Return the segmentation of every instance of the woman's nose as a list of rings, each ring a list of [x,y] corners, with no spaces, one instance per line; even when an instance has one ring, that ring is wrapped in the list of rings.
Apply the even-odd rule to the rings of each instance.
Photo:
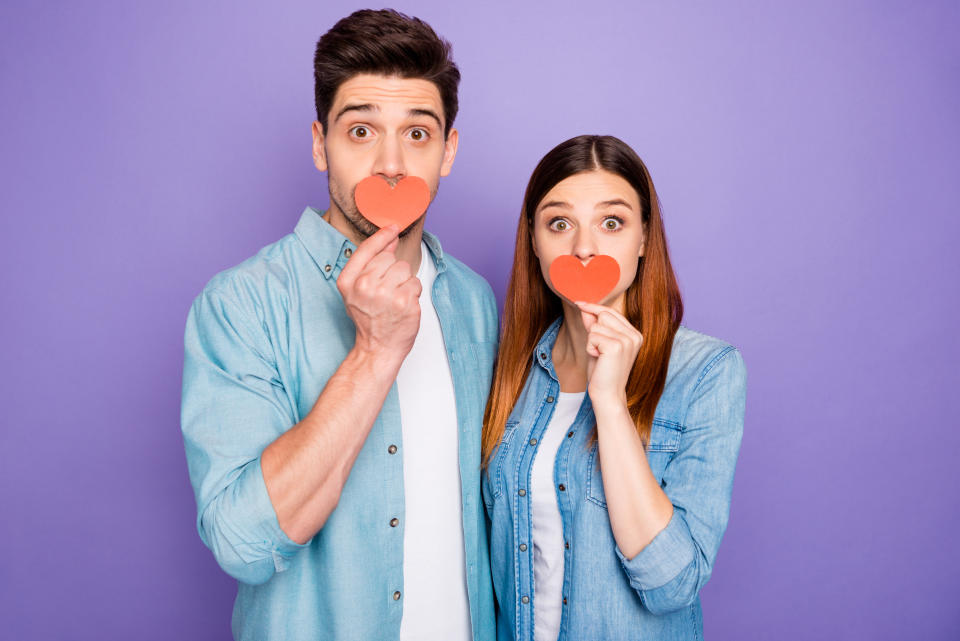
[[[578,258],[582,262],[586,262],[596,255],[597,251],[597,245],[593,236],[589,231],[581,228],[576,232],[572,254]]]

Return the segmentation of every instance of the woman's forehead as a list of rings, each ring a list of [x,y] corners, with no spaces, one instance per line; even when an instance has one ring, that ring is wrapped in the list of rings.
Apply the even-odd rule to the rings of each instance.
[[[603,170],[577,173],[561,181],[548,191],[538,205],[538,211],[551,207],[581,211],[589,211],[605,208],[619,204],[639,212],[639,198],[633,186],[619,175]]]

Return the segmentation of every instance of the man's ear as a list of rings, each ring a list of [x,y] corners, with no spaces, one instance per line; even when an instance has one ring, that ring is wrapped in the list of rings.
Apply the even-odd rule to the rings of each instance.
[[[443,177],[449,175],[455,158],[458,146],[458,130],[452,127],[444,143],[444,152],[443,161],[440,170],[440,176]]]
[[[319,171],[323,172],[327,171],[327,163],[325,151],[324,140],[325,140],[322,126],[319,121],[314,121],[312,125],[312,133],[313,143],[312,147],[314,164]]]

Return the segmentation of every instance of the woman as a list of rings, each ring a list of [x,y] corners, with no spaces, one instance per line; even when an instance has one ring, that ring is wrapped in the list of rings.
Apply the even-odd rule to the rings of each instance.
[[[644,163],[624,142],[610,136],[580,136],[558,145],[541,160],[528,183],[519,225],[494,381],[485,414],[483,496],[491,522],[491,562],[498,608],[498,640],[554,641],[702,639],[702,619],[698,593],[708,578],[727,520],[734,469],[742,433],[746,374],[741,356],[732,346],[680,326],[683,306],[669,258],[656,193]],[[621,274],[614,287],[597,305],[563,298],[549,276],[554,259],[571,255],[585,265],[602,254],[616,259]]]

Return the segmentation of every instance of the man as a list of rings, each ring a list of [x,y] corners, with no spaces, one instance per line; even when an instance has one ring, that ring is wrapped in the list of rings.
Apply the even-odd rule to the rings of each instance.
[[[392,185],[411,175],[424,179],[432,202],[440,177],[449,174],[457,149],[456,111],[459,74],[446,43],[425,23],[392,11],[358,11],[337,23],[317,44],[315,66],[317,121],[313,123],[313,155],[317,168],[328,173],[330,205],[325,214],[307,207],[293,232],[245,262],[214,277],[192,305],[186,327],[182,425],[189,469],[197,500],[199,533],[224,570],[240,582],[231,626],[236,639],[379,639],[479,640],[494,638],[494,617],[485,520],[479,486],[481,420],[488,392],[497,335],[496,305],[487,282],[441,250],[438,240],[423,229],[423,215],[403,231],[393,225],[378,229],[357,208],[354,189],[365,177],[376,176]]]

